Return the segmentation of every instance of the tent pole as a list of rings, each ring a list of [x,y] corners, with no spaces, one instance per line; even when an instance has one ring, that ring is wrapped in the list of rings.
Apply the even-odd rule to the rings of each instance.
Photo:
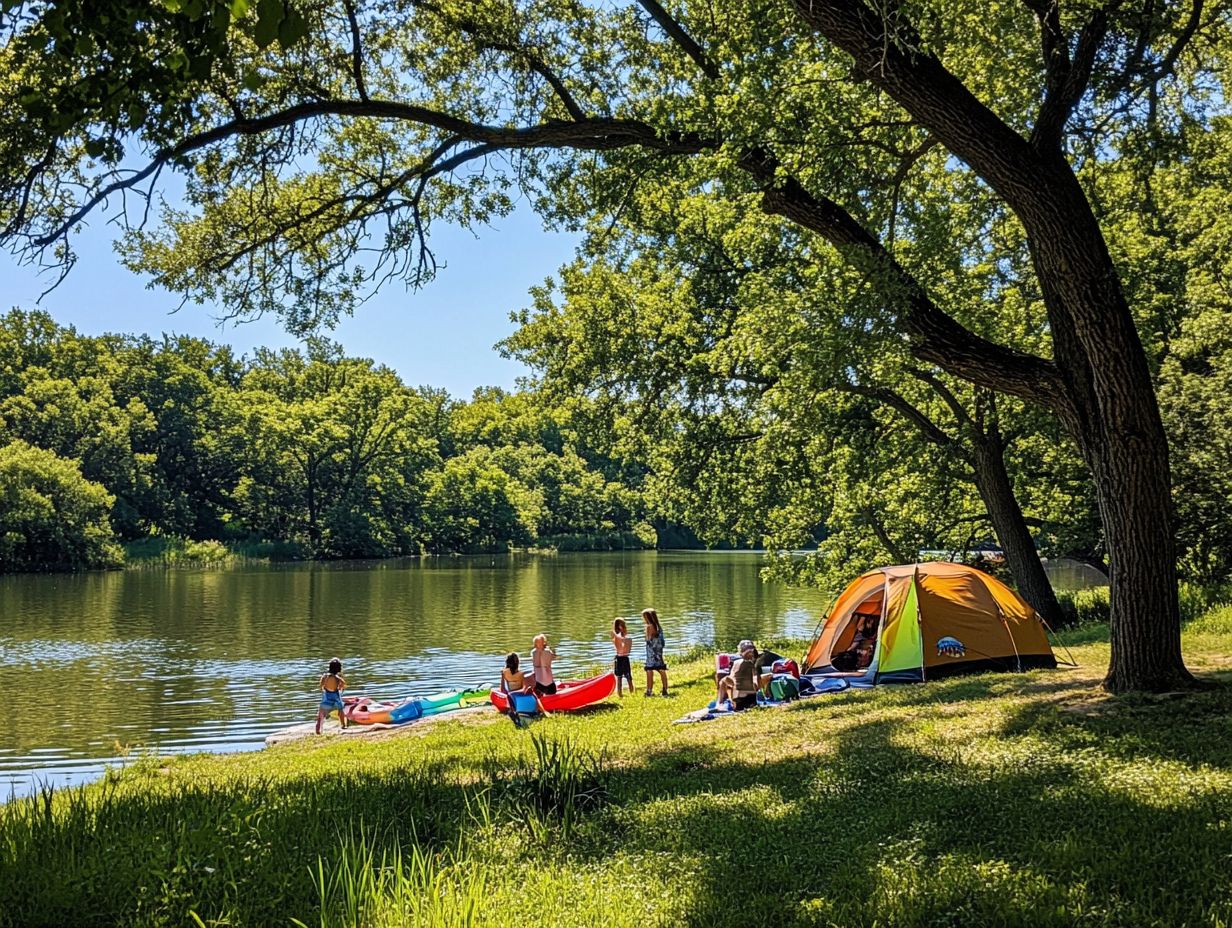
[[[1038,619],[1045,628],[1049,636],[1050,642],[1057,644],[1064,650],[1069,660],[1068,665],[1077,668],[1079,665],[1074,658],[1067,645],[1060,641],[1056,633],[1043,618],[1037,615]]]
[[[820,630],[828,619],[829,614],[837,600],[838,596],[833,596],[828,602],[809,639],[809,643],[806,647],[806,650],[802,656],[800,662],[801,673],[805,672],[805,664],[808,652],[816,641]]]

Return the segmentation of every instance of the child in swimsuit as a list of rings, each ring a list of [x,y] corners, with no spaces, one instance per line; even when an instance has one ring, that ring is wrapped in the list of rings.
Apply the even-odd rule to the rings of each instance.
[[[348,726],[341,694],[346,687],[346,681],[341,675],[342,665],[338,657],[330,660],[327,673],[321,676],[319,684],[322,695],[319,706],[315,729],[316,733],[320,735],[322,723],[328,716],[330,712],[336,711],[343,729]]]
[[[616,680],[618,696],[624,696],[622,683],[627,680],[629,693],[633,693],[630,658],[632,639],[629,635],[625,621],[620,618],[616,618],[613,623],[611,638],[615,649],[614,670]]]

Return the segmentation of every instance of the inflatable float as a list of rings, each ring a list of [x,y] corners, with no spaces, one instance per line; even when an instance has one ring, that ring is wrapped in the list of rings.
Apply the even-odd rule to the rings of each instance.
[[[472,690],[455,690],[428,697],[411,697],[397,703],[376,700],[365,697],[344,697],[344,712],[349,720],[361,725],[376,724],[403,724],[414,721],[424,716],[438,714],[462,708],[466,702],[487,698],[489,690],[484,689]]]
[[[538,703],[546,711],[572,711],[591,705],[606,698],[614,691],[616,682],[615,675],[610,672],[587,680],[558,683],[556,694],[538,696]],[[497,709],[504,713],[509,711],[510,694],[493,689],[490,693],[489,699]],[[537,705],[533,709],[529,699],[521,694],[513,694],[518,713],[530,714],[537,710]]]

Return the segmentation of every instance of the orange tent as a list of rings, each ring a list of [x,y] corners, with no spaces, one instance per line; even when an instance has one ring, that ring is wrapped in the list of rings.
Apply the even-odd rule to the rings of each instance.
[[[928,563],[879,568],[861,575],[838,597],[804,659],[804,673],[830,674],[863,679],[870,683],[920,681],[950,674],[983,670],[1017,670],[1057,666],[1043,623],[1029,605],[1006,585],[973,567],[949,562]]]

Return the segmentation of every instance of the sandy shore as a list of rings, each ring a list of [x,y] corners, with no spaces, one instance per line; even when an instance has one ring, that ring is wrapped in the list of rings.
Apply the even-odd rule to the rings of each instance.
[[[429,728],[434,723],[445,720],[456,720],[477,721],[480,717],[496,718],[495,709],[490,705],[468,707],[426,716],[411,722],[396,725],[380,723],[365,725],[352,724],[343,730],[333,718],[326,721],[319,736],[314,732],[315,720],[275,731],[266,737],[265,744],[271,746],[315,738],[370,738]]]

